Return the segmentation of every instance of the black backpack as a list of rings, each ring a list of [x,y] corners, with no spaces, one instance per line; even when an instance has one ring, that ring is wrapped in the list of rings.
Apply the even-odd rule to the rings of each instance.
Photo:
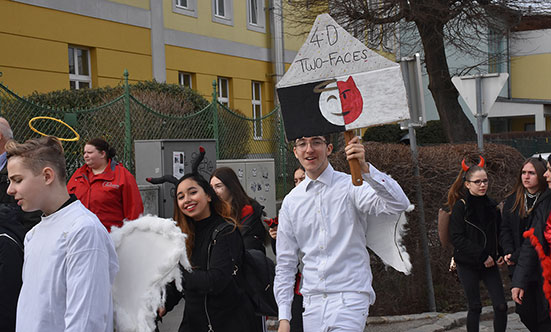
[[[235,270],[236,281],[239,287],[244,290],[250,300],[257,315],[268,316],[278,316],[278,309],[273,290],[273,285],[275,274],[275,263],[261,251],[256,249],[244,249],[242,268],[240,271],[236,265]],[[234,226],[230,224],[224,223],[217,226],[212,234],[212,243],[215,243],[217,235],[221,232]],[[233,253],[230,253],[234,262],[235,261]]]

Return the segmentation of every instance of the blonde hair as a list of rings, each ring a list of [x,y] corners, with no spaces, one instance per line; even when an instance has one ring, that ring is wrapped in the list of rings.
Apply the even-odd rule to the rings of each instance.
[[[51,167],[54,171],[57,177],[61,183],[65,183],[67,178],[66,164],[64,155],[64,151],[61,142],[55,137],[48,136],[39,138],[27,140],[25,143],[18,143],[13,140],[8,141],[5,147],[8,159],[12,157],[19,157],[23,159],[23,162],[26,167],[31,170],[34,175],[39,175],[45,167]]]

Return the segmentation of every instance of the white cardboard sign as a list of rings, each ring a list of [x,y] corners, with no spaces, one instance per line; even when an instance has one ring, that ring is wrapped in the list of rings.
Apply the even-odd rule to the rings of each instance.
[[[340,26],[327,13],[318,16],[307,38],[287,72],[277,86],[287,136],[289,140],[304,136],[321,135],[353,129],[405,120],[409,118],[409,113],[406,92],[399,65],[369,49]]]

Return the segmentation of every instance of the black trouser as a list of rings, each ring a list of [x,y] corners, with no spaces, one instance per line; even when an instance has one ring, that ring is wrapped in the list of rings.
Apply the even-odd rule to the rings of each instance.
[[[516,313],[518,313],[521,321],[531,332],[537,332],[544,331],[546,332],[551,331],[551,320],[546,309],[542,311],[542,308],[546,308],[545,298],[541,287],[537,281],[533,281],[528,283],[524,289],[523,304],[516,304]]]
[[[302,315],[304,310],[303,305],[303,299],[302,295],[299,295],[295,293],[294,294],[291,310],[292,316],[290,323],[290,331],[293,332],[303,332],[303,326]]]
[[[483,281],[489,293],[494,311],[494,331],[499,332],[505,332],[507,324],[507,306],[502,282],[498,267],[494,266],[490,268],[474,268],[470,266],[457,263],[457,269],[458,275],[465,292],[468,303],[467,328],[467,332],[479,332],[479,327],[480,315],[482,307],[480,296],[480,281]]]

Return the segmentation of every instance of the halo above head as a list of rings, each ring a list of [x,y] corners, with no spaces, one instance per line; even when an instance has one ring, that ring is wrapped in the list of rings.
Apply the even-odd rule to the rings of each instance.
[[[463,171],[466,172],[470,169],[470,167],[466,165],[465,160],[465,158],[464,158],[461,163]],[[483,157],[479,155],[480,160],[477,166],[482,167],[480,168],[484,167],[485,163],[485,161]]]
[[[51,136],[53,135],[48,135],[37,130],[37,129],[33,127],[32,122],[36,120],[42,119],[47,120],[52,120],[60,123],[67,127],[70,130],[75,134],[75,137],[71,138],[67,138],[55,137],[61,141],[77,141],[80,139],[80,135],[69,125],[63,121],[59,119],[47,116],[38,116],[31,119],[30,119],[28,123],[31,130],[43,136]]]

